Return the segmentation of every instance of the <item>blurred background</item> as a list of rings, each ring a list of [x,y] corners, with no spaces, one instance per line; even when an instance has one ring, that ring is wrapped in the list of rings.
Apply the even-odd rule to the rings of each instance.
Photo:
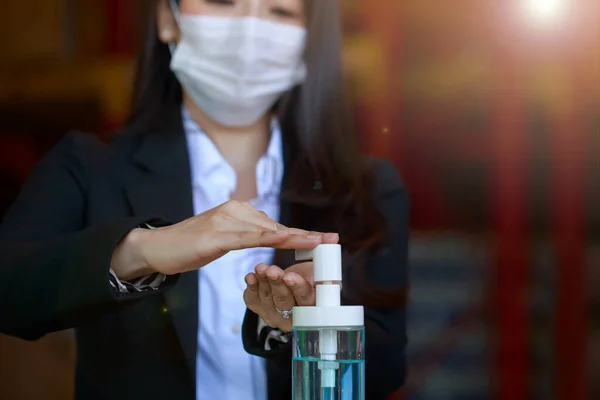
[[[412,202],[411,299],[409,310],[409,381],[397,398],[420,400],[498,399],[505,400],[537,399],[578,400],[600,398],[600,107],[600,0],[343,0],[345,43],[344,57],[356,123],[366,150],[394,161],[406,182]],[[0,218],[33,166],[69,130],[93,131],[107,140],[128,114],[133,69],[148,0],[27,0],[3,2],[0,22]],[[0,336],[0,399],[72,399],[75,354],[72,332],[60,332],[33,344]]]

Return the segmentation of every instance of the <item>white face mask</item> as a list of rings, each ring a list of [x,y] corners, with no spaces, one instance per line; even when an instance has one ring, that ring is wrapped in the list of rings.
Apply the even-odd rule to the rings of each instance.
[[[172,55],[171,68],[195,104],[213,120],[225,126],[241,127],[251,125],[264,115],[284,93],[305,79],[306,71],[303,59],[306,37],[306,30],[302,28],[251,17],[237,18],[214,17],[193,15],[179,15],[181,39]]]

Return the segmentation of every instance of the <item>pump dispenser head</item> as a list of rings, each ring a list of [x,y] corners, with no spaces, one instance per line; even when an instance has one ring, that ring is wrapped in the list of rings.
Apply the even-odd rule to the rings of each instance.
[[[318,245],[314,250],[296,250],[296,260],[313,260],[314,270],[314,282],[342,282],[342,265],[341,246],[337,244]]]
[[[314,327],[359,326],[364,325],[364,317],[363,306],[341,306],[342,264],[342,253],[340,244],[322,244],[311,250],[296,250],[296,260],[301,261],[313,260],[314,278],[316,294],[316,302],[314,307],[295,307],[293,313],[293,326]]]

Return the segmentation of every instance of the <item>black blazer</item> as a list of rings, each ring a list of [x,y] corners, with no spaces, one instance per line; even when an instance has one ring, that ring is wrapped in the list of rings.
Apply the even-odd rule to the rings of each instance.
[[[179,110],[161,117],[162,124],[153,125],[152,130],[129,128],[118,134],[113,144],[105,146],[93,136],[79,133],[67,135],[38,165],[5,218],[0,231],[0,332],[34,341],[49,332],[75,327],[77,336],[76,399],[194,399],[198,299],[197,271],[174,277],[160,290],[150,293],[118,294],[109,285],[108,269],[113,247],[132,229],[142,223],[159,219],[175,223],[193,215],[191,179],[188,156]],[[367,400],[383,399],[401,386],[405,378],[405,310],[398,308],[389,310],[366,308],[366,372]],[[370,283],[384,287],[406,286],[407,228],[407,198],[396,171],[390,163],[376,161],[377,186],[373,196],[389,224],[393,237],[392,246],[377,254],[365,254]],[[268,390],[270,400],[291,398],[291,345],[267,352],[257,336],[257,315],[248,311],[243,328],[243,340],[247,351],[267,358]],[[277,252],[275,262],[284,267],[294,262],[286,252]],[[286,224],[289,205],[282,203],[281,222]]]

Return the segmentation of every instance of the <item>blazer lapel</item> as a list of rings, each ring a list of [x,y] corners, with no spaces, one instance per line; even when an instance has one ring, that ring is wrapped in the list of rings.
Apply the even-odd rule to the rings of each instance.
[[[133,161],[136,166],[135,177],[126,189],[126,195],[134,214],[151,218],[158,218],[175,224],[194,215],[191,178],[187,146],[179,113],[165,118],[173,124],[170,128],[157,133],[146,134],[140,146],[133,156]],[[198,276],[197,271],[182,274],[175,286],[165,293],[168,310],[172,318],[193,379],[195,380],[198,324]]]

